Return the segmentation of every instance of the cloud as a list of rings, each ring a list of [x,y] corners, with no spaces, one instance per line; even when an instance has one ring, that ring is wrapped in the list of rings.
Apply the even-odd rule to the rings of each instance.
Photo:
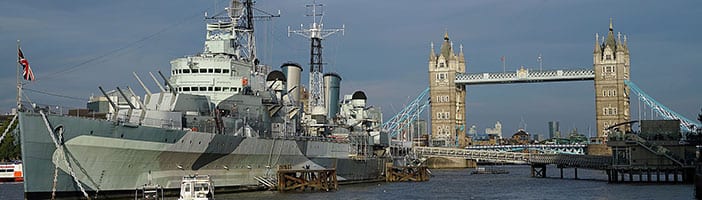
[[[396,1],[325,1],[325,28],[335,28],[346,24],[346,34],[333,36],[323,41],[327,71],[338,72],[342,77],[342,94],[360,90],[366,91],[370,102],[382,106],[387,117],[426,88],[429,43],[440,45],[444,31],[448,30],[457,50],[458,44],[463,44],[469,72],[502,71],[500,56],[508,57],[507,70],[514,70],[523,65],[531,69],[537,68],[536,55],[543,54],[545,69],[591,67],[594,34],[606,32],[609,18],[614,17],[615,30],[628,34],[632,60],[632,80],[661,102],[690,118],[697,115],[701,106],[696,74],[702,74],[698,59],[702,54],[702,38],[697,37],[702,30],[702,5],[694,1],[661,2],[657,1],[638,2],[584,1],[579,2],[538,0],[520,1],[403,1],[400,7]],[[79,1],[71,4],[49,1],[7,2],[0,10],[0,59],[13,66],[16,57],[16,40],[20,39],[33,68],[40,79],[30,87],[85,98],[91,94],[98,94],[97,85],[111,88],[124,85],[135,85],[130,72],[169,71],[169,60],[201,51],[204,38],[203,11],[213,12],[214,6],[223,7],[228,1],[203,2],[199,1],[127,1],[109,2]],[[468,88],[468,121],[484,128],[501,119],[506,130],[515,130],[523,118],[537,133],[545,129],[547,120],[560,120],[563,127],[576,127],[585,131],[594,121],[594,100],[590,82],[578,83],[557,83],[525,85],[477,86]],[[257,22],[259,53],[266,63],[276,68],[285,61],[293,61],[303,64],[306,73],[309,60],[309,41],[297,36],[287,37],[287,27],[295,28],[312,21],[304,15],[306,1],[259,1],[258,7],[274,13],[280,8],[283,16],[266,22]],[[5,85],[1,91],[0,108],[11,108],[14,104],[15,66],[0,67],[0,83]],[[35,99],[53,103],[71,102],[37,95]],[[94,60],[67,73],[58,73],[92,59]]]

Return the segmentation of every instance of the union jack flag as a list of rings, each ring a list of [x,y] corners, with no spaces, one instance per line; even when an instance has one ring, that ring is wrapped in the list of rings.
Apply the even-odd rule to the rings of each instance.
[[[20,48],[18,48],[18,60],[19,64],[21,64],[23,68],[23,77],[25,80],[34,81],[35,79],[35,77],[32,70],[31,69],[27,60],[24,56]]]

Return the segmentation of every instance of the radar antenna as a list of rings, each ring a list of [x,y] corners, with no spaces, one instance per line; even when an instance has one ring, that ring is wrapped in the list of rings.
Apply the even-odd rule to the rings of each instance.
[[[238,0],[232,0],[228,8],[226,8],[228,15],[232,20],[233,21],[237,20],[242,17],[244,7],[242,3]]]
[[[310,62],[310,70],[309,81],[310,93],[308,101],[310,105],[310,111],[317,107],[324,107],[323,80],[322,46],[321,41],[326,37],[338,32],[344,33],[345,26],[343,24],[341,29],[323,29],[322,19],[323,21],[323,4],[318,4],[313,0],[311,4],[306,5],[307,8],[311,10],[311,14],[305,15],[313,17],[313,22],[306,30],[301,23],[300,30],[292,30],[288,26],[288,37],[292,33],[294,33],[310,39],[311,43]]]

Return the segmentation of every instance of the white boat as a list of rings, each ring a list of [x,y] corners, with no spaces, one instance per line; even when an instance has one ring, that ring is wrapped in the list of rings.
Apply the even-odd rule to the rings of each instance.
[[[0,163],[0,182],[22,182],[23,180],[22,163],[20,162],[14,162],[12,163]]]
[[[164,198],[164,191],[163,187],[159,185],[149,184],[145,184],[135,190],[135,200],[148,200],[152,199],[157,200],[163,200]]]
[[[195,175],[193,176],[187,176],[183,177],[183,179],[181,183],[181,187],[179,200],[214,200],[214,184],[210,176],[206,175]]]

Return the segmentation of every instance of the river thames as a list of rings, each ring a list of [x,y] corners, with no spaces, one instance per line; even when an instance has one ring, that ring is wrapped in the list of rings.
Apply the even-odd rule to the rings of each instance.
[[[470,175],[471,169],[433,170],[433,176],[429,182],[376,183],[345,185],[341,185],[339,191],[333,192],[299,193],[281,193],[270,191],[237,193],[231,194],[215,194],[216,199],[562,199],[576,200],[581,199],[694,199],[694,192],[693,185],[673,184],[660,185],[650,184],[607,184],[606,175],[603,171],[584,170],[578,169],[578,180],[573,180],[574,175],[572,169],[564,169],[564,179],[560,179],[560,173],[556,167],[547,168],[548,178],[530,178],[530,170],[528,165],[514,165],[512,166],[496,166],[511,172],[507,174],[490,174]],[[0,200],[23,199],[22,184],[0,184]],[[177,199],[174,197],[166,199]]]

